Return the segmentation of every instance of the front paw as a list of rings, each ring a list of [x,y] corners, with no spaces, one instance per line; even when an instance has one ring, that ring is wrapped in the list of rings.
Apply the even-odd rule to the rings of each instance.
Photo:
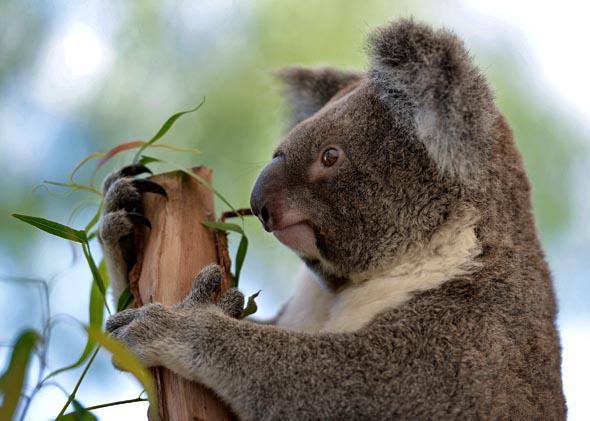
[[[211,264],[203,268],[196,277],[193,283],[192,290],[178,307],[185,309],[197,309],[208,304],[213,304],[225,314],[233,318],[237,318],[241,315],[244,305],[244,296],[237,288],[232,288],[224,292],[220,298],[216,303],[215,299],[219,294],[219,290],[223,282],[224,276],[224,271],[219,265]]]
[[[137,259],[134,234],[136,226],[144,225],[151,229],[151,222],[143,215],[142,202],[142,195],[146,192],[154,193],[167,197],[165,190],[158,184],[146,179],[134,178],[142,173],[151,172],[148,168],[139,164],[125,167],[107,177],[104,183],[104,189],[103,213],[99,231],[99,239],[103,249],[111,278],[115,303],[127,285],[127,275]]]
[[[100,239],[108,246],[118,246],[121,240],[132,233],[134,224],[144,225],[151,228],[151,223],[142,215],[142,194],[146,192],[155,193],[167,197],[166,191],[158,184],[152,181],[134,177],[143,173],[152,173],[148,168],[140,164],[135,164],[123,168],[107,177],[104,183],[103,219],[100,229]]]
[[[150,304],[137,309],[128,309],[114,315],[107,320],[106,329],[113,337],[121,342],[131,350],[146,367],[151,367],[160,365],[159,357],[162,347],[166,342],[166,338],[170,337],[176,330],[178,324],[175,320],[174,314],[167,308],[160,304]]]
[[[227,316],[237,318],[242,314],[244,303],[244,296],[239,290],[232,288],[225,292],[218,301],[214,300],[219,294],[219,289],[223,281],[223,270],[217,265],[208,265],[197,275],[190,293],[180,304],[172,307],[166,307],[160,304],[149,304],[138,309],[127,309],[110,317],[105,327],[109,333],[128,347],[146,367],[150,367],[174,363],[179,352],[189,354],[196,352],[203,341],[207,341],[207,331],[215,335],[216,328],[210,329],[212,325],[208,322],[210,316],[220,311]]]

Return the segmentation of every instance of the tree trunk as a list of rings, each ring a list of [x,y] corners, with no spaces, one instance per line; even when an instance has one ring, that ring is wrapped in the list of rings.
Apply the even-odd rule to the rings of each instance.
[[[231,285],[230,264],[227,249],[227,239],[224,233],[209,230],[200,223],[205,220],[214,220],[213,194],[186,173],[179,171],[155,176],[150,179],[162,185],[168,194],[168,200],[159,195],[144,194],[144,214],[151,221],[152,229],[137,229],[136,239],[139,252],[138,261],[129,274],[130,283],[136,306],[154,302],[170,305],[180,302],[191,290],[193,280],[202,267],[211,263],[219,263],[225,270],[226,275],[221,291],[227,290]],[[205,420],[231,420],[235,419],[228,407],[208,389],[203,386],[184,379],[165,368],[160,367],[153,370],[158,394],[160,418],[164,421]],[[210,183],[212,174],[211,170],[200,167],[192,170]]]

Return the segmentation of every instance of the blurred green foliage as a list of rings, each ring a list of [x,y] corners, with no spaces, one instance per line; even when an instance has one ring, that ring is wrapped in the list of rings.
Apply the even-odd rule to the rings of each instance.
[[[182,118],[168,136],[171,144],[197,148],[204,153],[197,157],[158,149],[157,157],[187,166],[204,164],[215,169],[214,185],[237,207],[248,206],[251,186],[284,131],[285,110],[272,71],[290,64],[325,65],[363,69],[368,65],[363,46],[367,35],[374,27],[400,16],[414,15],[417,19],[434,20],[429,10],[440,6],[431,1],[408,2],[327,0],[318,2],[296,0],[243,2],[228,0],[200,2],[161,0],[101,3],[37,2],[26,0],[0,0],[0,160],[4,182],[0,192],[0,274],[45,273],[44,268],[36,268],[34,256],[45,244],[39,235],[8,216],[15,212],[42,216],[66,223],[68,211],[83,198],[84,192],[57,199],[42,189],[30,190],[43,179],[65,180],[74,164],[93,151],[105,151],[122,142],[146,138],[158,129],[162,117],[198,104],[204,96],[207,100],[199,112]],[[582,146],[580,136],[555,100],[537,84],[537,68],[524,68],[518,49],[509,38],[500,38],[484,46],[466,43],[491,81],[500,107],[512,127],[533,185],[533,202],[540,232],[546,245],[556,240],[571,222],[570,170]],[[85,93],[73,102],[61,101],[70,87],[51,86],[40,70],[55,34],[55,29],[79,18],[100,34],[112,54],[104,73],[88,80]],[[289,280],[298,263],[294,255],[280,246],[251,219],[244,224],[251,245],[241,282],[263,288],[258,305],[276,307],[289,288]],[[39,84],[53,90],[53,101],[39,101]],[[15,333],[0,321],[0,340],[8,339]],[[69,75],[66,64],[54,70],[67,79]],[[24,307],[31,305],[29,296],[17,297]],[[69,225],[80,226],[85,211]],[[90,168],[85,168],[79,177],[89,177]],[[107,167],[98,173],[97,184],[107,171]],[[69,256],[64,256],[62,267],[70,265]],[[127,163],[130,157],[125,155],[117,164]],[[166,168],[154,162],[155,171]],[[76,356],[68,354],[63,360],[70,361]],[[237,250],[239,237],[231,245]],[[64,301],[62,311],[69,310]]]
[[[284,110],[272,71],[288,64],[324,64],[353,68],[366,68],[364,41],[371,29],[409,10],[415,13],[421,8],[401,1],[394,5],[381,1],[350,2],[346,1],[303,2],[295,1],[242,3],[234,2],[206,3],[207,12],[183,2],[181,7],[188,8],[184,17],[168,2],[145,1],[114,7],[114,14],[120,20],[108,37],[117,54],[112,66],[94,90],[75,108],[55,117],[84,129],[81,137],[54,139],[50,155],[63,163],[76,161],[86,152],[106,149],[125,140],[135,139],[153,131],[162,116],[196,103],[205,95],[207,102],[201,111],[177,126],[174,143],[200,148],[205,153],[201,159],[181,164],[204,163],[216,169],[216,186],[238,205],[247,205],[250,186],[281,135]],[[501,106],[514,130],[535,186],[534,200],[542,234],[547,236],[557,233],[568,221],[567,180],[562,171],[573,157],[575,133],[568,132],[562,116],[544,102],[529,99],[540,95],[523,82],[527,80],[526,70],[518,68],[514,58],[517,52],[506,49],[490,58],[477,52],[476,59],[495,64],[489,71]],[[47,6],[45,11],[6,1],[0,10],[23,24],[7,28],[17,46],[2,49],[1,86],[34,66],[53,13],[60,14]],[[1,195],[0,224],[4,241],[10,240],[11,245],[4,250],[12,256],[25,246],[20,228],[4,216],[16,209],[33,213],[36,209],[48,206],[46,199],[37,193],[32,201],[24,202],[32,180],[46,178],[58,179],[60,174],[40,174],[40,169],[31,168],[31,174],[25,179],[18,179]],[[547,165],[549,155],[554,163]],[[70,156],[74,149],[79,156]],[[50,168],[59,173],[62,168]]]

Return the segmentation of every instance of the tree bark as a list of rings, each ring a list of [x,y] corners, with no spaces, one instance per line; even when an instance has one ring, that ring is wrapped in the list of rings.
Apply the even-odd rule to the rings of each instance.
[[[129,275],[130,283],[136,306],[154,302],[172,305],[181,301],[189,292],[196,274],[207,264],[218,263],[225,269],[226,276],[220,293],[231,287],[230,263],[227,250],[227,239],[224,233],[209,230],[200,223],[205,220],[214,220],[213,194],[187,174],[178,171],[159,175],[149,178],[164,187],[168,195],[168,200],[159,195],[149,194],[144,195],[144,214],[151,221],[152,229],[141,228],[136,231],[136,240],[139,252],[137,264],[133,267]],[[165,368],[160,367],[153,370],[158,394],[160,419],[164,421],[205,420],[231,420],[235,419],[228,407],[208,389],[203,386],[184,379]],[[212,174],[210,169],[200,167],[192,170],[210,183]]]

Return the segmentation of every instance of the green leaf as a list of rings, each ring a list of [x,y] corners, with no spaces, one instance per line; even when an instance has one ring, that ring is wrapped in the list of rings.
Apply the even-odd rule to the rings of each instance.
[[[81,200],[72,208],[70,212],[67,220],[67,224],[70,225],[71,221],[73,221],[77,216],[79,212],[80,212],[85,208],[87,208],[91,206],[88,204],[92,202],[88,200]],[[97,202],[93,202],[93,204],[95,203]]]
[[[239,284],[239,279],[240,275],[247,252],[248,246],[248,240],[243,230],[239,225],[232,223],[228,223],[213,221],[204,221],[200,223],[209,228],[218,230],[235,232],[241,234],[242,236],[239,243],[237,253],[236,251],[235,266],[234,285],[236,288]]]
[[[239,233],[243,235],[244,233],[243,229],[238,224],[213,221],[204,221],[200,223],[208,228],[215,229],[225,231],[229,231]]]
[[[240,318],[244,318],[249,316],[255,313],[258,309],[255,299],[257,298],[261,291],[259,289],[259,291],[252,295],[248,297],[247,304],[245,308],[240,316]]]
[[[162,143],[163,144],[154,144],[150,145],[150,147],[157,148],[162,148],[171,150],[177,152],[186,152],[191,153],[196,155],[200,155],[201,151],[195,148],[187,147],[176,146],[174,145]]]
[[[99,152],[95,152],[90,154],[81,160],[75,167],[70,174],[68,179],[71,183],[75,183],[74,181],[74,177],[77,172],[89,161],[96,158],[102,158],[105,154],[106,153]]]
[[[58,416],[55,421],[96,421],[97,419],[96,417],[80,404],[77,400],[73,400],[72,404],[73,404],[75,411],[64,415]]]
[[[19,336],[13,349],[8,368],[0,378],[0,391],[2,394],[2,403],[0,407],[0,420],[11,420],[17,408],[26,379],[28,366],[35,346],[41,339],[38,333],[33,330],[26,330]]]
[[[110,284],[110,280],[107,267],[104,258],[100,260],[99,267],[98,266],[99,273],[104,283],[105,287],[107,290]]]
[[[112,158],[120,153],[128,150],[137,148],[143,146],[147,142],[140,140],[132,141],[117,145],[105,153],[104,153],[102,158],[97,164],[95,171],[97,170],[105,164]]]
[[[107,302],[106,295],[106,290],[107,286],[105,282],[101,273],[97,267],[95,262],[91,254],[90,249],[88,243],[83,243],[82,246],[83,252],[91,271],[93,278],[94,282],[97,286],[102,296],[103,301],[110,315],[110,310]]]
[[[91,192],[101,197],[102,197],[102,193],[91,185],[86,185],[73,182],[66,182],[68,183],[45,180],[42,182],[47,185],[51,185],[55,186],[68,188],[72,191],[82,190]]]
[[[119,312],[125,310],[133,300],[133,296],[131,293],[130,288],[131,287],[127,286],[119,298],[117,305],[117,312]]]
[[[139,159],[139,163],[143,165],[147,165],[153,163],[157,163],[162,162],[160,159],[148,156],[142,155],[140,161]]]
[[[150,404],[150,408],[151,414],[157,417],[158,411],[158,404],[154,382],[153,378],[150,371],[144,367],[131,351],[125,347],[122,343],[104,333],[98,329],[92,327],[88,327],[88,335],[95,341],[101,345],[112,354],[115,364],[122,369],[133,374],[146,390]]]
[[[96,283],[92,282],[90,297],[89,312],[89,325],[96,328],[101,329],[104,318],[104,299]],[[95,342],[88,336],[86,344],[79,358],[73,363],[65,367],[60,368],[48,374],[42,381],[43,382],[61,373],[78,368],[80,366],[86,361],[94,349]],[[105,286],[108,286],[108,274],[105,263],[103,259],[99,265],[99,271],[103,280],[105,281]]]
[[[102,210],[102,202],[98,207],[96,212],[93,217],[89,222],[84,229],[84,232],[87,234],[97,223],[99,221]]]
[[[177,170],[181,171],[191,177],[198,181],[201,185],[210,191],[214,194],[230,209],[234,212],[237,213],[236,209],[233,206],[223,195],[202,177],[195,173],[191,170],[187,169],[180,165],[176,163],[169,161],[160,159],[159,162],[167,164],[174,166]],[[156,146],[161,147],[176,148],[169,145],[163,145],[153,145]]]
[[[176,113],[167,119],[166,121],[152,138],[140,147],[134,159],[134,162],[138,162],[141,155],[145,149],[163,137],[179,118],[186,114],[194,112],[198,110],[205,102],[205,97],[196,107],[189,110],[183,111]]]
[[[238,288],[240,275],[243,265],[247,253],[248,245],[248,241],[247,237],[243,234],[240,240],[237,252],[236,251],[235,266],[234,287]]]
[[[75,385],[66,402],[59,413],[57,417],[58,418],[63,415],[71,403],[72,403],[76,396],[77,392],[96,357],[100,349],[99,345],[94,351],[88,362],[86,364]]]
[[[73,241],[80,243],[84,243],[88,240],[85,232],[81,230],[77,230],[62,224],[42,218],[18,214],[13,214],[12,216],[37,228],[54,235]]]

